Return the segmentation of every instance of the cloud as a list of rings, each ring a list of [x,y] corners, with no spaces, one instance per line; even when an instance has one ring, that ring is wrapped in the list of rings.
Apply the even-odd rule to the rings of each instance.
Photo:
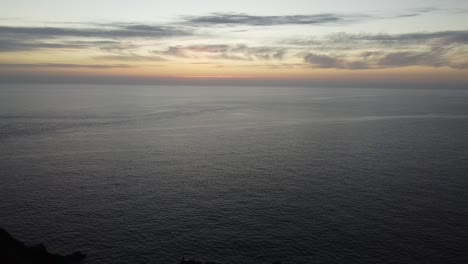
[[[359,69],[377,69],[416,66],[431,67],[447,67],[457,69],[467,69],[468,61],[467,53],[468,47],[468,31],[441,31],[437,32],[421,32],[402,34],[359,34],[337,33],[320,38],[299,39],[282,41],[282,44],[294,45],[295,49],[302,50],[298,55],[303,61],[316,68]]]
[[[413,52],[407,51],[386,53],[378,59],[378,65],[383,68],[388,67],[422,66],[435,67],[447,67],[457,69],[468,69],[468,58],[463,55],[467,53],[459,50],[456,50],[440,48],[434,48],[428,51]]]
[[[378,65],[381,65],[383,67],[395,67],[410,66],[419,65],[436,67],[445,66],[444,64],[446,64],[440,55],[435,52],[416,52],[404,51],[402,52],[392,52],[386,54],[378,60]]]
[[[151,61],[155,62],[156,60],[157,62],[164,61],[168,61],[164,58],[159,56],[151,55],[142,55],[136,54],[131,53],[131,54],[110,55],[95,56],[94,59],[102,60],[119,61],[132,61],[136,62],[136,61],[140,62],[147,61]]]
[[[317,54],[310,52],[304,52],[297,55],[314,68],[324,68],[347,69],[355,70],[360,69],[379,69],[405,67],[415,66],[432,67],[446,67],[456,69],[468,69],[468,59],[459,53],[464,51],[442,48],[432,48],[434,49],[423,51],[392,51],[364,52],[356,56],[348,55]]]
[[[420,16],[425,14],[434,12],[439,11],[443,10],[442,9],[435,7],[425,7],[421,8],[416,8],[404,10],[402,13],[395,15],[387,17],[385,17],[391,19],[396,18],[400,18],[413,17]]]
[[[335,36],[334,40],[345,41],[345,42],[352,41],[363,41],[374,42],[378,44],[389,44],[393,43],[414,44],[427,44],[427,41],[438,44],[449,44],[468,43],[468,31],[440,31],[438,32],[423,32],[419,33],[397,34],[393,35],[387,34],[347,34],[343,33]]]
[[[372,64],[370,64],[365,58],[351,59],[345,57],[347,56],[340,56],[323,54],[309,53],[301,53],[300,56],[302,56],[303,60],[311,66],[315,68],[325,68],[348,69],[366,69],[373,68]]]
[[[49,42],[33,40],[15,39],[16,38],[9,39],[5,39],[0,37],[0,52],[28,51],[32,50],[47,49],[83,49],[100,47],[101,49],[106,50],[117,49],[117,47],[123,47],[121,42],[117,41],[77,41],[68,41],[64,40],[53,42]]]
[[[173,46],[169,47],[165,50],[159,51],[152,51],[153,53],[166,56],[170,56],[184,58],[201,58],[214,59],[237,60],[251,61],[254,60],[283,60],[287,53],[287,50],[282,47],[274,47],[266,46],[252,47],[242,44],[235,45],[219,44],[213,44],[209,45],[203,45]]]
[[[303,68],[306,66],[311,66],[306,63],[265,63],[261,64],[249,64],[243,65],[229,66],[227,66],[231,68],[234,67],[241,68],[250,67],[255,68],[274,69],[292,69]],[[217,65],[217,67],[225,67],[222,65]]]
[[[183,24],[194,26],[267,26],[290,25],[320,25],[335,24],[352,23],[367,20],[394,19],[420,16],[429,13],[439,11],[449,11],[453,12],[454,10],[435,8],[437,7],[426,7],[424,8],[420,8],[404,10],[396,14],[383,16],[369,13],[367,14],[347,14],[329,13],[307,14],[284,15],[268,16],[260,16],[243,13],[221,13],[217,12],[206,15],[185,17]]]
[[[21,40],[10,40],[0,39],[0,52],[9,52],[29,50],[46,49],[53,49],[60,48],[58,49],[67,48],[71,49],[74,48],[82,48],[82,46],[71,45],[54,43],[32,42],[25,42]]]
[[[97,24],[89,23],[87,24],[82,24],[78,27],[36,27],[0,26],[0,52],[4,52],[25,51],[43,49],[77,49],[98,48],[102,51],[112,53],[126,51],[138,48],[140,45],[133,44],[140,39],[158,39],[188,36],[193,35],[193,30],[178,26],[167,26],[131,23],[119,23]]]
[[[307,25],[324,24],[348,22],[353,22],[371,17],[367,15],[342,15],[330,13],[303,15],[266,16],[258,16],[241,13],[213,13],[205,16],[197,16],[187,17],[184,22],[190,25],[199,26],[208,26],[212,25],[229,26],[265,26],[288,25]]]
[[[8,37],[33,39],[34,38],[48,39],[53,38],[73,37],[94,38],[123,39],[121,38],[157,38],[192,35],[192,32],[186,29],[180,27],[168,26],[137,24],[116,24],[108,24],[108,26],[82,28],[74,27],[22,27],[0,26],[0,34],[3,38]]]
[[[136,66],[124,64],[73,64],[51,63],[47,63],[25,64],[17,64],[5,63],[1,63],[0,66],[2,68],[11,68],[15,67],[24,68],[94,68],[98,69],[115,68],[129,68],[134,67]]]
[[[343,68],[343,61],[339,58],[328,55],[322,54],[308,53],[304,53],[303,56],[304,61],[317,68]]]
[[[287,44],[301,46],[324,46],[328,48],[332,47],[336,47],[340,49],[360,47],[385,46],[387,47],[403,45],[451,45],[468,44],[468,31],[439,31],[437,32],[422,32],[402,34],[352,34],[343,32],[331,34],[323,38],[313,38],[290,39],[282,41],[281,44]]]
[[[98,46],[101,51],[108,53],[114,53],[119,54],[127,52],[138,49],[139,48],[145,46],[141,43],[137,44],[134,42],[122,41],[116,41],[113,43],[98,45]]]

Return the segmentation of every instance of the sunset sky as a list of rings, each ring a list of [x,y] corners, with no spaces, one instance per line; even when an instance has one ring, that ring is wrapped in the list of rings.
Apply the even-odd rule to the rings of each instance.
[[[311,0],[279,0],[233,1],[211,0],[202,1],[98,0],[67,1],[59,0],[1,1],[0,18],[0,82],[68,82],[113,83],[214,83],[237,84],[346,85],[427,84],[467,86],[468,82],[468,0],[425,1],[398,0],[388,1],[362,0],[358,1],[340,0],[315,1]]]

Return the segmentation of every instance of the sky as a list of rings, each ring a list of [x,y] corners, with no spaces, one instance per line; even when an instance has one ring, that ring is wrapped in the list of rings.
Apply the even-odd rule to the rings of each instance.
[[[216,0],[194,1],[184,0],[159,1],[141,0],[85,0],[77,1],[55,0],[0,0],[0,82],[73,82],[104,83],[192,84],[303,85],[357,86],[364,85],[430,85],[443,86],[452,85],[468,87],[468,0],[394,0],[390,1],[350,0],[281,0],[232,1]]]

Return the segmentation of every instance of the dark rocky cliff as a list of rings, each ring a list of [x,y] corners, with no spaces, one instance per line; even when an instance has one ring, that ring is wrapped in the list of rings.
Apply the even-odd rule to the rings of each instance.
[[[48,252],[45,246],[43,245],[28,246],[12,237],[6,230],[0,228],[0,263],[5,264],[75,264],[82,263],[86,255],[78,251],[69,255],[61,255]]]
[[[45,246],[41,244],[33,246],[28,246],[12,237],[6,230],[0,228],[0,263],[3,264],[76,264],[83,263],[86,256],[87,255],[79,251],[78,251],[69,255],[61,255],[48,252]],[[221,264],[216,262],[202,262],[194,260],[186,260],[183,258],[179,264]],[[277,261],[272,264],[282,264]]]

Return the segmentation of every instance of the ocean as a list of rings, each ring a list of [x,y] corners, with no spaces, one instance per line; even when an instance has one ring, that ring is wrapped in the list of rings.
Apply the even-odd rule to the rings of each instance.
[[[468,90],[441,87],[437,89],[409,88],[336,88],[88,85],[33,85],[1,84],[0,89],[0,226],[28,245],[44,243],[51,252],[65,254],[80,250],[88,254],[86,263],[95,264],[146,263],[175,264],[184,257],[227,264],[265,264],[280,260],[284,264],[341,263],[468,263]]]

